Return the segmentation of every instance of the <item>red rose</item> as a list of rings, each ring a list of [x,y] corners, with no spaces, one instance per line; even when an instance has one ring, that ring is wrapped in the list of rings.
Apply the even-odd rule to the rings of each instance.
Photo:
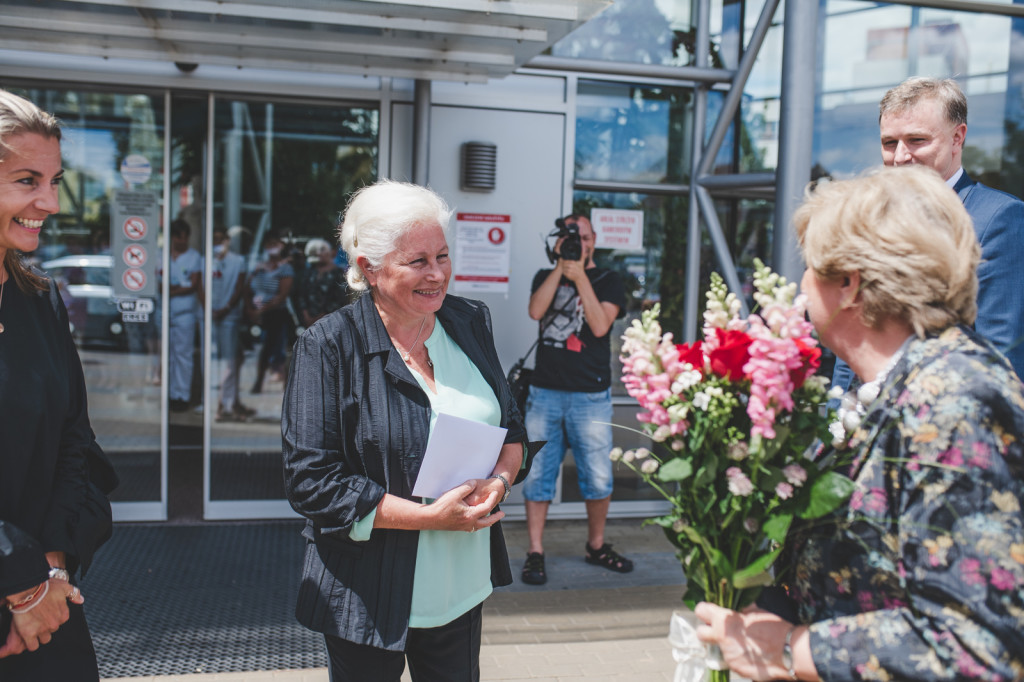
[[[677,344],[677,348],[680,361],[690,364],[694,369],[703,375],[704,363],[704,358],[702,346],[702,342],[698,340],[691,344]]]
[[[802,367],[790,371],[790,377],[795,389],[799,388],[803,385],[807,378],[813,375],[820,366],[820,360],[822,352],[819,346],[812,346],[799,339],[794,339],[799,350],[802,362]]]
[[[749,347],[754,340],[744,332],[736,330],[726,331],[716,327],[716,333],[718,340],[718,348],[710,352],[709,357],[712,371],[717,375],[732,381],[739,381],[745,378],[743,368],[749,359]]]

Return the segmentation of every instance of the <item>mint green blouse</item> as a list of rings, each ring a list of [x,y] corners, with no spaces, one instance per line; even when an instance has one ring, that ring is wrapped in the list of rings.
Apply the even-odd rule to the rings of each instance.
[[[437,627],[449,623],[482,602],[492,591],[490,579],[490,527],[471,533],[447,531],[420,531],[418,543],[409,626],[419,628]],[[500,425],[501,409],[493,390],[476,367],[438,322],[424,343],[433,363],[436,394],[429,389],[424,378],[417,371],[409,369],[429,398],[431,405],[430,430],[432,434],[439,412],[496,426]],[[349,537],[353,540],[364,541],[370,538],[377,509],[355,523]]]

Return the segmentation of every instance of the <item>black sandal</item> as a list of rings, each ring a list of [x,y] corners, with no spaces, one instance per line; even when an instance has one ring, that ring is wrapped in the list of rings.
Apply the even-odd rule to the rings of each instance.
[[[614,551],[608,543],[603,544],[601,548],[596,550],[591,548],[588,542],[585,547],[587,553],[585,559],[587,563],[600,566],[619,573],[627,573],[633,571],[633,562]]]
[[[523,567],[521,576],[523,583],[534,585],[541,585],[546,583],[547,579],[545,568],[545,562],[543,553],[535,552],[529,552]]]

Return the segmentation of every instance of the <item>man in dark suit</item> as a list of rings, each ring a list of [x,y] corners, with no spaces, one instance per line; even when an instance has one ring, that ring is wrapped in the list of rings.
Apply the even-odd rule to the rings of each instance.
[[[879,126],[883,163],[888,166],[923,164],[935,169],[959,196],[972,219],[982,251],[982,260],[978,270],[979,287],[976,329],[1009,358],[1018,376],[1024,376],[1024,202],[1013,196],[988,187],[971,179],[962,168],[961,159],[967,128],[967,101],[956,80],[914,77],[889,90],[880,101]],[[847,388],[853,374],[845,364],[838,360],[832,383]],[[867,382],[875,377],[861,377]]]

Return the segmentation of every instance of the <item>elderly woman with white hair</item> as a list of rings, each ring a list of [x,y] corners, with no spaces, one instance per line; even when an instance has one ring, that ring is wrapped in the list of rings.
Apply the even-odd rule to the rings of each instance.
[[[320,319],[304,333],[295,346],[293,370],[286,389],[282,421],[286,494],[293,508],[308,520],[303,533],[308,543],[296,614],[302,624],[325,635],[331,681],[399,681],[407,659],[413,681],[478,681],[482,602],[495,587],[512,581],[497,505],[507,497],[511,484],[525,477],[529,455],[525,430],[495,351],[489,312],[484,304],[446,294],[452,267],[445,233],[452,213],[441,198],[426,188],[385,180],[357,192],[349,203],[339,232],[349,259],[348,284],[364,294],[351,304]],[[440,412],[508,429],[494,469],[484,478],[469,480],[431,501],[412,494],[429,437]]]
[[[956,196],[931,169],[916,166],[881,170],[865,177],[821,185],[797,212],[794,221],[807,267],[802,283],[810,317],[823,342],[867,381],[849,406],[863,416],[846,424],[853,432],[837,434],[835,455],[848,458],[855,491],[844,508],[813,524],[795,524],[786,542],[789,555],[782,577],[795,604],[795,624],[758,608],[738,613],[708,604],[697,605],[701,640],[718,643],[731,670],[750,679],[853,680],[1007,680],[1024,678],[1024,387],[1005,358],[971,328],[976,312],[978,245],[970,219]]]

